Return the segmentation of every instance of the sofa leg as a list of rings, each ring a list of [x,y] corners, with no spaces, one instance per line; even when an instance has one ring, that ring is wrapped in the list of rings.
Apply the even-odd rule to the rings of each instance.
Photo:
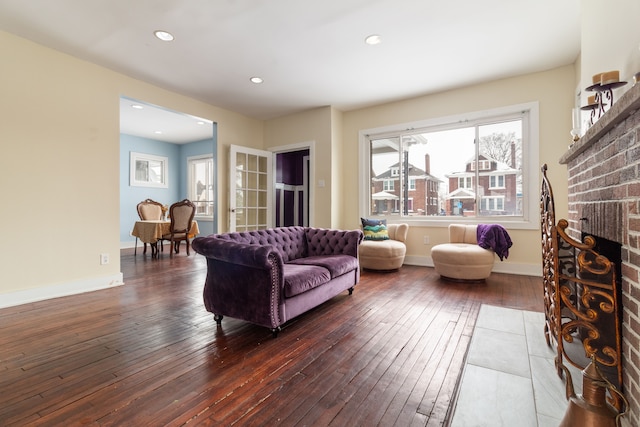
[[[223,315],[214,314],[214,319],[218,325],[221,325],[221,322],[223,318]]]
[[[354,287],[350,287],[348,290],[349,295],[352,295],[354,290]]]
[[[277,338],[278,334],[281,330],[281,327],[275,327],[277,328],[272,328],[271,330],[273,338]]]

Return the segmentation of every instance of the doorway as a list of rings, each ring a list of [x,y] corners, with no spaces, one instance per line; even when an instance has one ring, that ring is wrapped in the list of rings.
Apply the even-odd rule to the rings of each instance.
[[[120,102],[120,248],[134,248],[135,240],[130,233],[137,218],[136,205],[141,201],[149,198],[168,206],[173,203],[186,198],[197,200],[205,209],[201,209],[197,217],[200,234],[207,235],[217,231],[217,216],[215,212],[217,189],[215,179],[211,183],[209,193],[214,199],[203,201],[197,198],[197,186],[191,184],[190,160],[207,158],[211,160],[214,168],[217,162],[217,126],[215,122],[175,111],[134,99],[121,96]],[[159,157],[166,160],[165,181],[163,186],[151,186],[130,182],[130,165],[132,153],[137,155]]]
[[[274,205],[272,209],[274,217],[274,226],[298,225],[303,226],[314,226],[314,192],[312,183],[315,179],[315,169],[314,165],[315,151],[315,140],[282,146],[274,147],[269,149],[273,154],[273,161]],[[281,186],[281,190],[275,188]]]
[[[275,223],[276,227],[294,226],[309,226],[309,190],[310,150],[308,149],[278,153],[277,152],[275,164]]]

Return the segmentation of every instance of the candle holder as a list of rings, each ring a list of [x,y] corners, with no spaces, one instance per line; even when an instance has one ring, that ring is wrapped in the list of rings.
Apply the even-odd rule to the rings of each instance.
[[[614,101],[613,92],[614,89],[621,87],[628,83],[624,81],[617,81],[604,84],[597,83],[586,88],[586,91],[590,91],[595,92],[595,105],[598,107],[594,109],[592,104],[582,107],[583,110],[592,110],[591,117],[591,125],[605,113],[605,106],[612,106]],[[595,118],[596,114],[597,110],[597,118]]]
[[[601,103],[600,96],[596,95],[595,99],[595,103],[589,104],[585,106],[581,107],[581,110],[586,111],[590,111],[590,116],[588,124],[590,128],[601,115],[601,110],[603,113],[604,107],[608,104]]]

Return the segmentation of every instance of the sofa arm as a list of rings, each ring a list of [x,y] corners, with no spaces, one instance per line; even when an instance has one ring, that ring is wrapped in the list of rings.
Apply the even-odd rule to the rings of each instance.
[[[283,297],[282,291],[284,284],[282,256],[271,246],[254,245],[218,239],[214,236],[195,238],[192,245],[196,252],[206,257],[208,266],[203,295],[206,309],[218,316],[227,316],[244,320],[273,329],[281,325],[279,306]]]
[[[198,253],[206,257],[233,264],[249,267],[269,270],[273,266],[268,256],[273,255],[280,259],[279,265],[282,265],[281,255],[271,246],[254,245],[218,239],[214,236],[209,236],[205,237],[197,237],[192,242],[193,249]]]
[[[363,239],[363,232],[360,230],[342,230],[315,228],[306,228],[306,234],[309,256],[336,255],[349,255],[357,258],[358,254],[358,247]]]

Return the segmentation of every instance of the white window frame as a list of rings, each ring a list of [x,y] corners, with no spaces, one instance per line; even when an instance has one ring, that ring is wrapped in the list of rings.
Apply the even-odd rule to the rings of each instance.
[[[135,152],[130,152],[130,186],[162,188],[168,188],[168,169],[169,165],[168,161],[168,157]],[[161,171],[157,180],[153,180],[149,173],[146,179],[143,179],[137,175],[138,167],[146,165],[147,170],[151,169],[151,163],[159,164],[161,168]]]
[[[212,181],[210,184],[215,192],[215,180],[216,176],[215,169],[215,163],[213,158],[213,154],[204,154],[202,155],[191,156],[187,157],[187,177],[188,181],[187,185],[188,195],[189,199],[196,203],[202,201],[197,201],[197,196],[194,191],[194,187],[193,183],[195,179],[193,173],[192,162],[206,160],[212,162],[212,171],[211,169]],[[215,214],[215,193],[213,196],[213,200],[208,200],[203,202],[213,203],[212,212],[205,215],[197,213],[197,208],[194,218],[200,220],[207,220],[212,221]]]
[[[387,179],[383,180],[383,191],[395,191],[395,180],[391,179]]]
[[[458,177],[458,188],[471,189],[474,187],[473,181],[473,177],[471,176],[462,176]]]
[[[502,174],[493,174],[489,176],[489,188],[492,189],[504,189],[506,184],[505,185],[506,179],[506,175]],[[502,179],[502,185],[499,185],[499,182],[498,183],[500,176]]]
[[[415,191],[416,189],[416,178],[409,178],[408,186],[408,190],[411,191]]]
[[[369,139],[371,135],[400,132],[406,130],[426,127],[449,126],[467,121],[488,119],[517,114],[528,114],[528,120],[523,121],[523,138],[526,142],[522,147],[522,163],[523,192],[525,196],[522,201],[522,216],[516,217],[505,216],[500,218],[500,223],[507,225],[513,229],[524,229],[531,230],[539,228],[539,174],[540,170],[539,159],[539,127],[540,119],[538,102],[530,102],[491,109],[417,121],[375,128],[359,130],[359,217],[368,217],[370,206],[371,179],[370,148]],[[454,218],[445,216],[405,217],[389,215],[387,219],[388,223],[402,222],[418,226],[447,227],[452,221],[476,224],[492,217],[458,217]]]
[[[486,196],[481,198],[481,208],[482,210],[493,211],[504,211],[504,196]],[[495,206],[498,201],[501,201],[501,205],[503,205],[499,208],[495,207]],[[494,207],[491,207],[487,206],[491,200],[492,201],[494,202]]]

